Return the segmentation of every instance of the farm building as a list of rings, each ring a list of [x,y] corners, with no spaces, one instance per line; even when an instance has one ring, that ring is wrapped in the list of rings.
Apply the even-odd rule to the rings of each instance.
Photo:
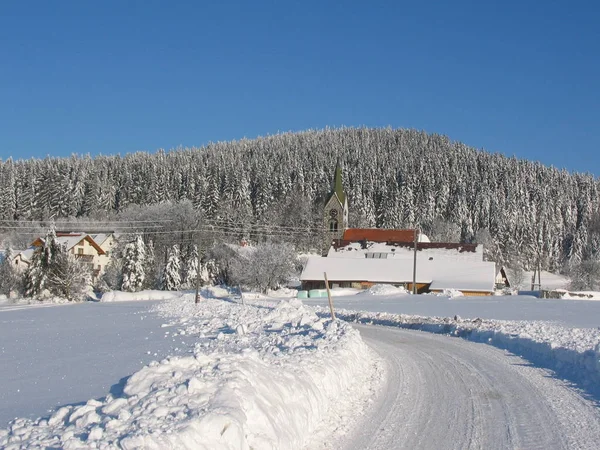
[[[349,287],[363,289],[378,283],[399,286],[412,290],[415,273],[417,293],[440,292],[450,289],[460,290],[466,295],[490,295],[495,291],[496,277],[495,263],[483,261],[483,249],[481,245],[457,243],[433,243],[424,235],[413,229],[347,228],[348,198],[343,190],[341,168],[336,166],[334,186],[324,209],[324,222],[329,245],[325,249],[323,257],[309,257],[301,274],[302,289],[308,290],[325,288],[324,274],[326,273],[331,287]],[[416,272],[414,271],[415,251],[416,255]]]

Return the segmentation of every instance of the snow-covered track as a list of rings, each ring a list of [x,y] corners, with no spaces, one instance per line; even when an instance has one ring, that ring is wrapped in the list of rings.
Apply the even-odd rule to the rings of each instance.
[[[521,358],[491,346],[423,332],[376,326],[354,325],[359,329],[364,340],[384,358],[388,367],[387,385],[353,435],[349,435],[341,445],[347,449],[507,449],[597,449],[600,441],[600,410],[569,385],[551,376],[548,371],[531,366]]]

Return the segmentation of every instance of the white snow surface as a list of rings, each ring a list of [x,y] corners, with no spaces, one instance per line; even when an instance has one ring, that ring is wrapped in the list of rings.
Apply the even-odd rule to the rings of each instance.
[[[567,327],[545,321],[509,321],[477,318],[473,319],[464,319],[457,315],[453,317],[433,317],[340,309],[336,309],[336,316],[346,321],[420,330],[440,334],[446,334],[488,344],[507,350],[528,360],[536,366],[549,369],[577,384],[600,400],[600,328],[581,328]],[[322,314],[327,314],[327,307],[318,307]]]
[[[379,379],[378,360],[353,328],[345,322],[320,319],[299,300],[282,300],[276,307],[240,305],[230,300],[204,298],[198,306],[193,303],[193,294],[160,303],[155,309],[178,334],[198,339],[192,355],[171,357],[150,363],[127,380],[121,396],[90,400],[84,405],[63,406],[46,419],[14,419],[8,429],[0,430],[0,447],[10,449],[41,448],[208,449],[296,449],[311,445],[312,439],[335,433],[334,429],[347,427],[350,415],[349,398],[365,399],[371,395]]]
[[[150,290],[144,290],[137,292],[109,291],[103,294],[100,300],[102,302],[119,302],[126,301],[167,300],[183,297],[184,293],[180,291],[172,291]]]

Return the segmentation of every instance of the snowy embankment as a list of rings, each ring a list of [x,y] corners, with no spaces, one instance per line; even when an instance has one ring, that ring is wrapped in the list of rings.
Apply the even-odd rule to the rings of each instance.
[[[560,376],[578,384],[600,400],[600,328],[570,328],[543,321],[512,321],[481,319],[463,319],[457,316],[453,318],[429,317],[379,312],[367,312],[341,309],[336,311],[337,317],[350,322],[391,326],[450,335],[488,344],[507,350],[524,358],[537,366],[553,370]],[[324,316],[328,310],[324,307],[316,307]]]
[[[64,448],[233,449],[297,449],[310,444],[315,435],[326,435],[345,424],[350,411],[339,406],[349,397],[365,399],[371,395],[377,379],[378,363],[357,332],[344,322],[319,319],[312,310],[297,300],[283,301],[275,308],[243,306],[228,300],[204,299],[200,305],[193,304],[193,294],[159,304],[156,308],[175,330],[171,333],[197,337],[198,341],[192,355],[175,357],[151,363],[128,379],[122,396],[114,398],[110,395],[100,400],[91,400],[83,405],[62,407],[46,419],[12,421],[8,430],[0,430],[0,447],[10,449],[49,447]]]
[[[111,291],[104,293],[100,299],[101,302],[110,302],[133,301],[160,300],[169,300],[179,298],[186,294],[185,293],[178,291],[145,290],[144,291],[134,292]]]

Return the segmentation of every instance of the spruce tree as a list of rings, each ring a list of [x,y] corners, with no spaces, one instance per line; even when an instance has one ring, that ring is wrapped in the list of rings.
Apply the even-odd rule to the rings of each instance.
[[[168,259],[163,272],[162,279],[162,286],[163,290],[174,291],[179,289],[181,285],[181,277],[180,273],[181,269],[181,263],[180,259],[179,248],[177,245],[173,245],[170,249]]]
[[[123,261],[122,265],[123,275],[122,290],[128,292],[135,292],[140,291],[143,287],[145,276],[145,262],[146,250],[141,235],[136,235],[135,239],[125,246],[123,254]]]

